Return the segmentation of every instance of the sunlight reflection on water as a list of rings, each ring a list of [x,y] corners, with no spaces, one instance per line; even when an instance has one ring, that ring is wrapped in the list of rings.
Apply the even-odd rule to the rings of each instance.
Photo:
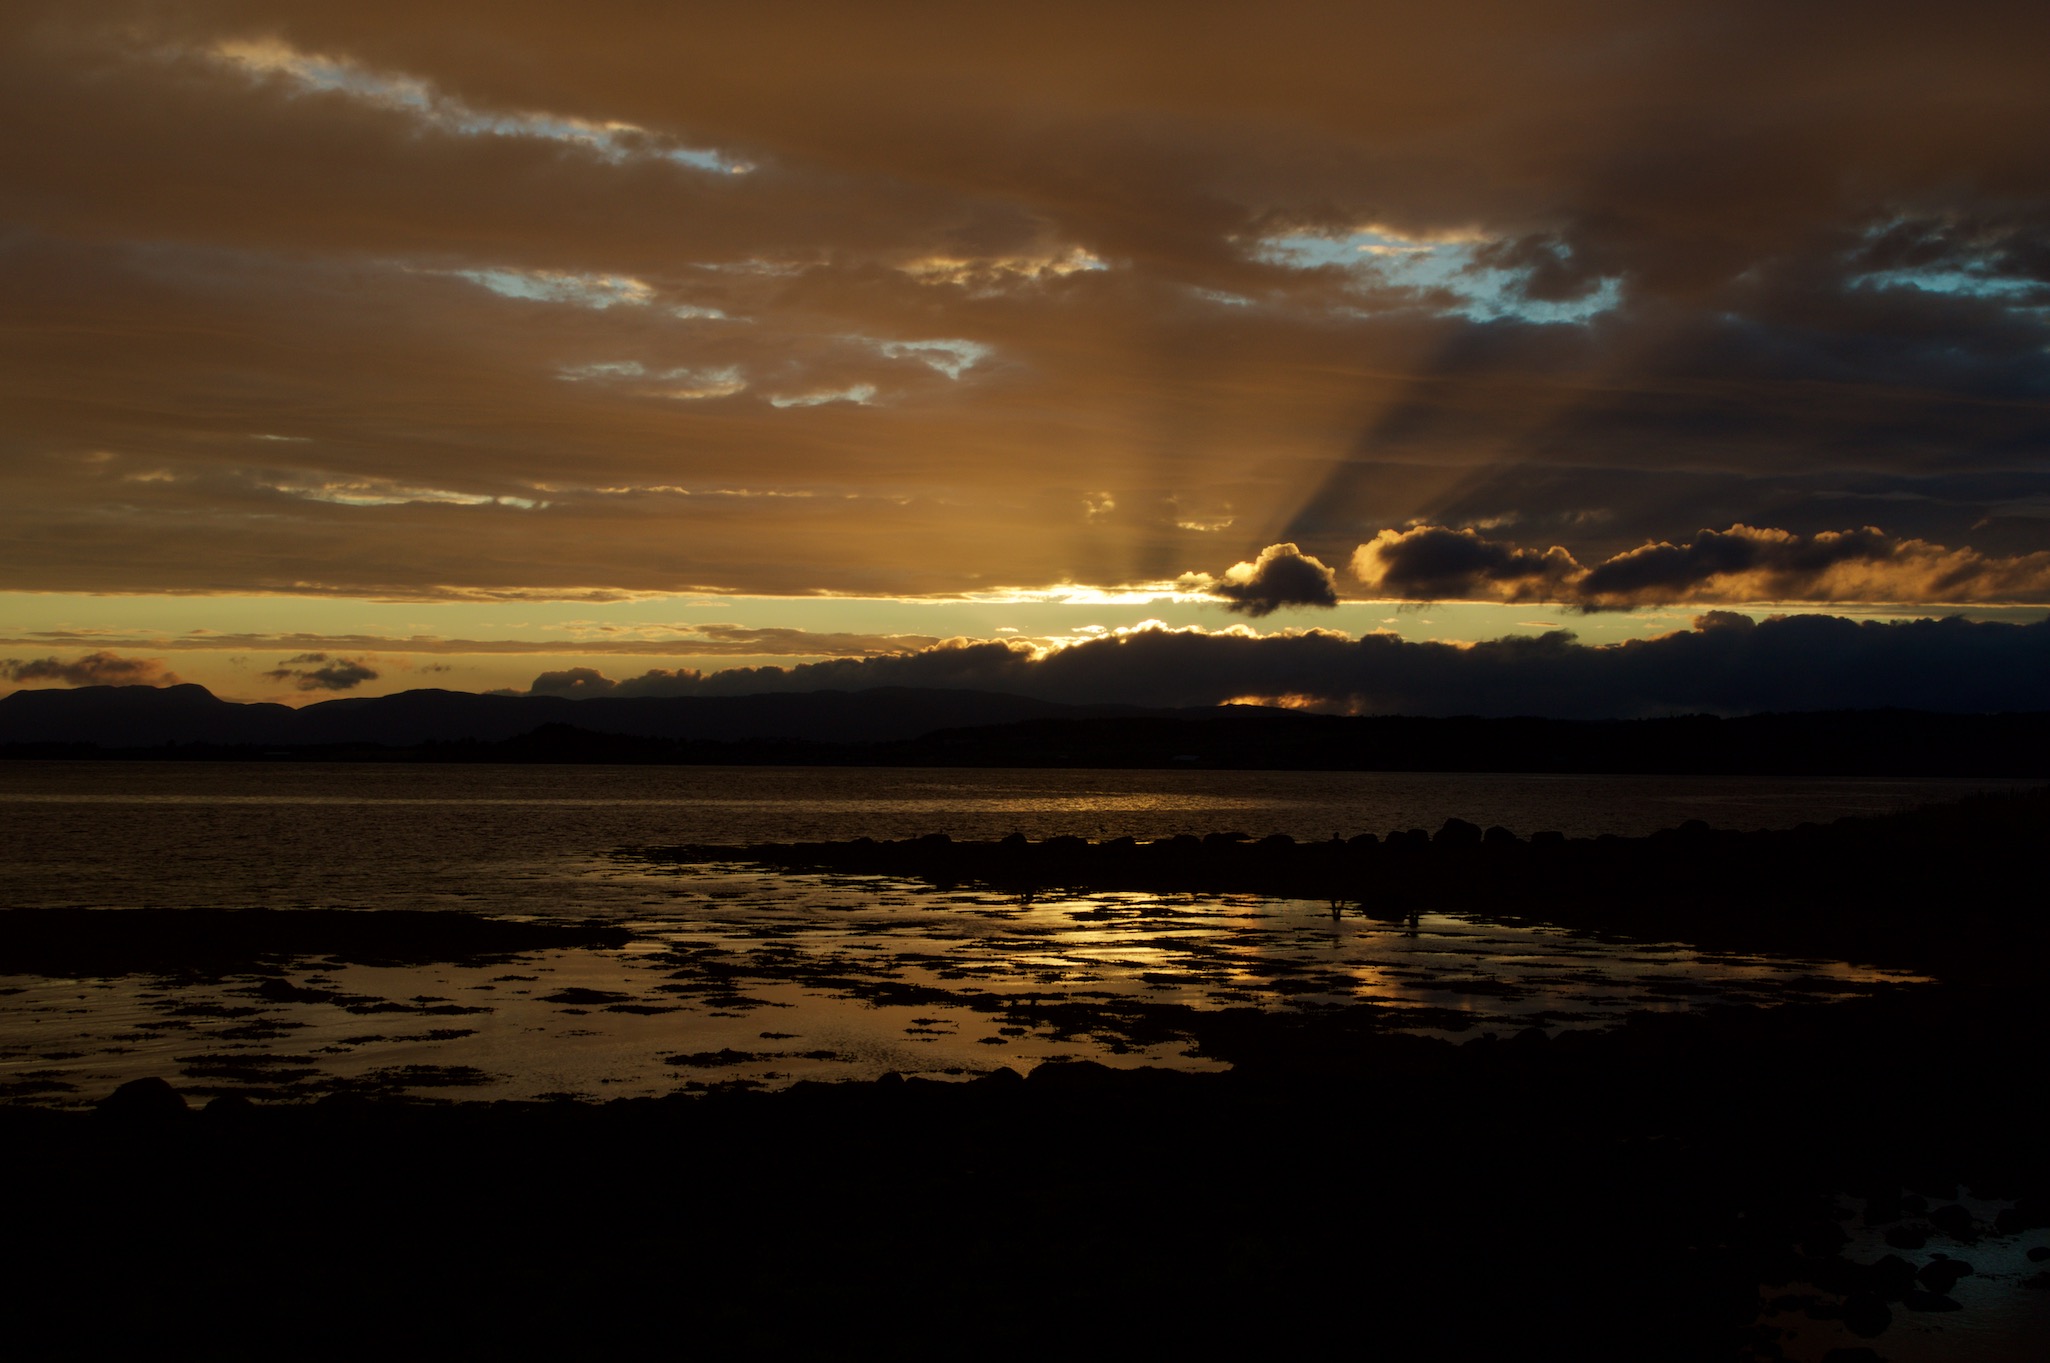
[[[1371,1003],[1389,1025],[1430,1034],[1611,1025],[1630,1011],[1835,996],[1897,985],[1913,978],[1834,962],[1773,960],[1669,946],[1603,943],[1555,929],[1424,913],[1411,927],[1304,901],[1118,893],[1015,899],[868,877],[782,876],[747,867],[635,867],[627,861],[612,872],[648,893],[629,947],[546,952],[510,960],[397,967],[294,960],[282,972],[302,998],[265,996],[258,972],[209,981],[7,979],[0,1001],[0,1068],[21,1101],[85,1103],[127,1078],[163,1073],[194,1089],[306,1098],[343,1086],[473,1097],[652,1095],[722,1081],[777,1087],[804,1078],[869,1078],[885,1071],[955,1076],[1079,1055],[1109,1063],[1204,1068],[1173,1010],[1239,1007],[1304,1011]]]
[[[1903,980],[1838,962],[1782,961],[1588,940],[1557,930],[1426,913],[1413,929],[1300,900],[1107,894],[1014,899],[871,877],[787,876],[744,865],[682,867],[645,861],[633,849],[654,845],[951,833],[1160,837],[1235,828],[1305,837],[1437,824],[1453,815],[1516,829],[1638,833],[1698,816],[1725,826],[1772,826],[1946,798],[1986,783],[1926,781],[1755,781],[1404,774],[986,771],[91,763],[0,764],[0,794],[12,835],[0,847],[0,894],[8,907],[446,908],[533,919],[610,920],[639,934],[631,947],[402,968],[288,960],[275,967],[304,997],[262,996],[256,971],[209,981],[0,979],[0,1091],[26,1102],[87,1103],[123,1079],[157,1073],[194,1089],[313,1096],[338,1086],[467,1097],[654,1094],[696,1084],[978,1071],[1081,1054],[1116,1064],[1210,1065],[1171,1024],[1173,1007],[1310,1011],[1365,1003],[1423,1032],[1608,1025],[1629,1011],[1836,995]]]

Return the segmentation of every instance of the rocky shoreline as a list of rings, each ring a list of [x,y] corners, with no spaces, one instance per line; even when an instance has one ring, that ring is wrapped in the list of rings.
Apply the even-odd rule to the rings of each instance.
[[[1349,911],[1400,912],[1415,894],[1566,921],[1738,936],[1754,947],[1831,935],[1835,949],[1902,961],[1943,981],[1827,1005],[1639,1013],[1611,1032],[1525,1032],[1456,1044],[1353,1025],[1352,1014],[1233,1012],[1199,1040],[1233,1068],[1205,1075],[1065,1062],[953,1084],[901,1079],[610,1103],[391,1103],[341,1095],[313,1104],[189,1103],[161,1079],[126,1085],[89,1114],[0,1106],[0,1147],[18,1175],[11,1210],[34,1259],[19,1274],[12,1337],[40,1357],[97,1354],[112,1346],[213,1355],[355,1356],[395,1348],[458,1355],[685,1347],[719,1356],[826,1357],[1331,1349],[1449,1358],[1559,1354],[1588,1359],[1874,1358],[1902,1331],[1969,1316],[1959,1284],[2050,1302],[2050,1182],[2033,1075],[2050,1035],[2039,993],[2041,916],[2008,879],[2038,857],[2046,798],[2039,793],[1766,836],[1685,830],[1644,840],[1523,840],[1450,825],[1436,837],[1298,844],[1230,838],[1162,845],[854,843],[747,853],[786,866],[1035,885],[1167,883],[1200,872],[1209,887],[1371,886]]]
[[[1542,831],[1527,836],[1452,818],[1434,832],[1416,828],[1315,841],[1227,832],[1146,842],[1058,837],[1035,842],[1016,834],[995,842],[957,841],[941,832],[914,839],[643,848],[645,857],[682,864],[741,861],[794,870],[909,877],[941,886],[980,884],[1025,897],[1060,889],[1257,895],[1325,901],[1336,911],[1397,920],[1426,908],[1664,939],[1726,949],[1849,955],[1864,962],[1974,979],[2034,979],[2050,945],[2050,920],[2021,888],[2035,885],[2050,817],[2050,786],[1897,813],[1757,832],[1714,829],[1698,820],[1644,837],[1571,838]]]

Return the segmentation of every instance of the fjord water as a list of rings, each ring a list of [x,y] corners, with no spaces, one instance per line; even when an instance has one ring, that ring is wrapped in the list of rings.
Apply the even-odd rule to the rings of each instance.
[[[634,931],[630,945],[396,967],[307,957],[213,978],[0,976],[0,1094],[22,1101],[77,1105],[145,1073],[194,1089],[302,1099],[340,1088],[480,1097],[657,1093],[718,1082],[767,1084],[901,1072],[959,1074],[1077,1054],[1120,1064],[1208,1065],[1156,1022],[1163,1008],[1324,1008],[1372,1002],[1401,1025],[1451,1035],[1482,1027],[1607,1025],[1633,1010],[1856,993],[1906,981],[1855,963],[1712,954],[1656,942],[1600,943],[1540,925],[1491,923],[1465,906],[1394,924],[1347,906],[1245,897],[1067,894],[1018,899],[875,878],[783,875],[735,861],[675,866],[640,853],[660,846],[918,835],[1152,837],[1231,830],[1308,839],[1438,825],[1451,816],[1528,832],[1641,834],[1697,817],[1727,828],[1779,827],[1955,797],[1989,782],[1328,773],[143,763],[0,764],[0,903],[9,908],[449,909],[534,919],[606,920]]]

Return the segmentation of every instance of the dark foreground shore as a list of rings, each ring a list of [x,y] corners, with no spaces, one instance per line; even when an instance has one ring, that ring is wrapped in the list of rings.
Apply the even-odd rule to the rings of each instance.
[[[1889,1335],[1964,1317],[1959,1280],[1994,1273],[2030,1301],[2050,1293],[2050,1264],[2003,1270],[2050,1225],[2050,1176],[2039,1096],[2050,1018],[2039,991],[2041,914],[2015,870],[2040,859],[2041,795],[1745,844],[1690,835],[1585,847],[1448,838],[1373,852],[1384,892],[1401,865],[1481,878],[1559,851],[1614,874],[1550,908],[1604,922],[1653,878],[1668,880],[1676,903],[1731,905],[1730,934],[1765,937],[1839,923],[1838,949],[1857,957],[1866,920],[1880,949],[1947,980],[1831,1005],[1640,1014],[1613,1032],[1524,1033],[1455,1045],[1293,1011],[1237,1019],[1227,1073],[1122,1072],[1077,1062],[949,1084],[902,1080],[601,1104],[397,1104],[341,1096],[310,1105],[193,1104],[156,1080],[126,1087],[89,1114],[0,1107],[15,1246],[7,1335],[27,1357],[99,1357],[117,1349],[210,1357],[616,1355],[653,1351],[720,1357],[1384,1354],[1403,1358],[1705,1359],[1887,1356]],[[1281,845],[1209,844],[1282,860]]]
[[[1835,1006],[1653,1016],[1614,1032],[1451,1044],[1394,1036],[1319,1039],[1295,1030],[1287,1052],[1208,1076],[1062,1065],[959,1084],[896,1082],[613,1104],[383,1106],[347,1100],[265,1109],[228,1099],[189,1111],[173,1091],[144,1080],[90,1115],[0,1109],[16,1247],[9,1334],[41,1356],[98,1356],[117,1346],[214,1356],[678,1352],[823,1358],[1330,1349],[1411,1357],[1771,1358],[1795,1318],[1846,1319],[1884,1355],[1886,1329],[1951,1305],[1942,1261],[2050,1222],[2037,1077],[2047,1029],[2041,1002],[2018,991],[1940,987]],[[1846,1228],[1885,1221],[1910,1248],[1866,1262],[1842,1255]]]

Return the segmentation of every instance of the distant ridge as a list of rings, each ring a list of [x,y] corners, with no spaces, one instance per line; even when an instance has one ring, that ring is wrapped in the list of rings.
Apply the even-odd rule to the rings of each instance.
[[[1176,709],[1068,705],[1000,693],[902,688],[721,697],[520,697],[427,689],[291,707],[222,701],[198,685],[23,691],[0,699],[0,753],[13,758],[119,756],[157,758],[411,761],[1428,771],[1820,776],[2050,778],[2050,712],[1986,715],[1877,710],[1587,721],[1534,718],[1335,716],[1247,705]]]
[[[436,742],[503,742],[555,723],[599,734],[671,740],[730,742],[762,739],[868,743],[903,741],[943,728],[1006,724],[1023,720],[1146,713],[1133,706],[1071,706],[1000,693],[903,688],[715,697],[601,697],[511,696],[421,688],[379,697],[351,697],[318,702],[296,710],[280,704],[224,702],[198,684],[166,686],[107,686],[19,691],[0,700],[0,744],[92,744],[112,748],[156,747],[167,744],[289,747],[344,744],[410,747]]]

